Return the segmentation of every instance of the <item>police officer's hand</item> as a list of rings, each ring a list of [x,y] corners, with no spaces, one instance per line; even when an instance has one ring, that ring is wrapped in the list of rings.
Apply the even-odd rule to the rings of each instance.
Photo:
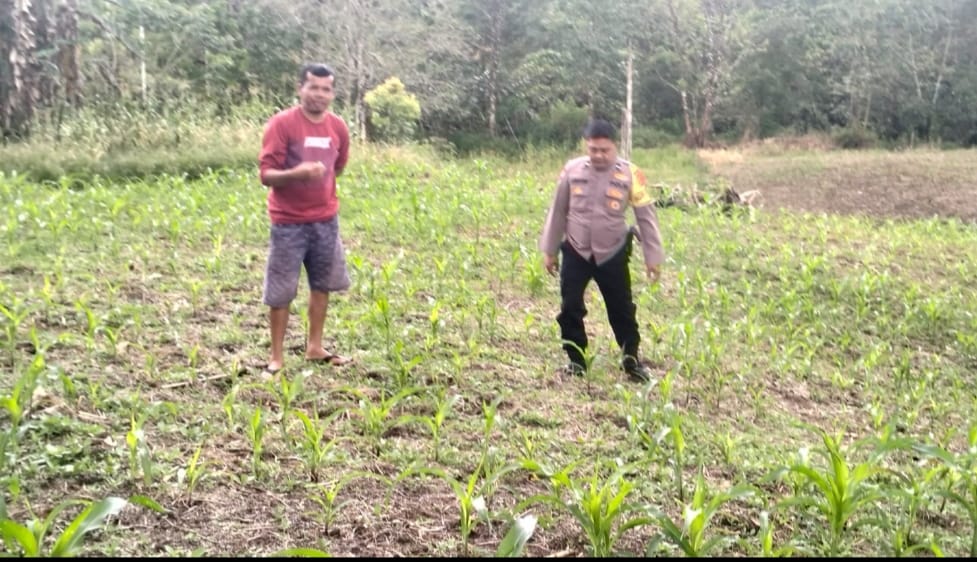
[[[557,256],[553,255],[544,255],[544,266],[547,271],[551,276],[555,276],[557,272],[558,268],[558,261]]]
[[[649,281],[653,284],[657,283],[660,278],[660,265],[651,265],[647,267],[647,274]]]

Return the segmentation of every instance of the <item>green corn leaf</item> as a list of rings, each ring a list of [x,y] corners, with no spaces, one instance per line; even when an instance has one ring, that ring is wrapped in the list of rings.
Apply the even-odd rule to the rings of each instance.
[[[19,550],[22,555],[26,557],[37,557],[39,554],[38,549],[39,545],[33,533],[26,527],[8,519],[0,520],[0,533],[7,548],[8,553],[15,554]]]
[[[129,501],[130,503],[144,507],[158,513],[166,513],[167,510],[150,497],[142,495],[134,495],[129,497]]]
[[[280,557],[307,557],[330,558],[330,554],[321,550],[309,548],[293,548],[280,551],[270,555],[271,558]]]
[[[496,553],[496,557],[517,557],[521,556],[526,545],[534,533],[537,525],[537,518],[531,514],[522,517],[514,521],[510,529],[500,544]]]
[[[96,503],[91,504],[80,514],[72,522],[57,540],[51,552],[51,557],[73,556],[79,547],[85,534],[99,527],[106,518],[118,514],[128,503],[125,499],[114,497],[108,497]]]

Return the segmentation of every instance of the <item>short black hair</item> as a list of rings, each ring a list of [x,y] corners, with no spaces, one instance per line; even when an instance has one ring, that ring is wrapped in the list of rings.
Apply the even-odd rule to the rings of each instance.
[[[585,126],[582,137],[586,139],[603,138],[609,139],[613,141],[616,140],[616,131],[613,125],[604,119],[596,118],[589,121],[589,123]]]
[[[310,74],[319,77],[326,77],[335,76],[334,71],[328,65],[320,63],[309,63],[302,67],[300,75],[300,85],[306,82]]]

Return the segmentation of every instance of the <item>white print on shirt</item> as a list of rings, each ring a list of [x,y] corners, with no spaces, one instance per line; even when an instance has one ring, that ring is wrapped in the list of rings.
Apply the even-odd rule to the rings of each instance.
[[[306,137],[304,147],[308,148],[312,148],[329,149],[331,146],[331,137]]]

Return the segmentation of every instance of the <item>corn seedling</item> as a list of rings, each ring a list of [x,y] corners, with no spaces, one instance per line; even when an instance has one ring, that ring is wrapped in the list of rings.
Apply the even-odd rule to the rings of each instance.
[[[971,536],[970,557],[977,557],[977,424],[972,424],[968,433],[968,449],[956,455],[945,448],[938,445],[928,445],[920,444],[913,447],[916,452],[939,461],[949,470],[948,478],[949,482],[948,487],[937,492],[942,497],[957,504],[967,513],[971,523]]]
[[[871,461],[859,464],[850,468],[840,448],[840,438],[835,438],[818,429],[826,451],[818,451],[827,460],[827,467],[817,468],[805,461],[777,471],[775,475],[779,477],[786,473],[797,474],[808,484],[813,484],[813,493],[807,494],[800,493],[781,501],[779,507],[814,507],[825,518],[829,532],[828,551],[830,556],[839,556],[846,531],[850,527],[875,522],[869,519],[861,520],[854,519],[861,511],[877,502],[883,495],[876,486],[869,483],[869,479],[880,472],[881,468]]]
[[[395,418],[391,418],[391,414],[394,408],[400,401],[420,392],[421,388],[404,388],[392,396],[386,397],[386,392],[382,390],[378,402],[374,403],[363,393],[355,389],[346,390],[358,398],[358,408],[355,412],[359,415],[362,430],[372,441],[374,454],[380,456],[384,435],[393,427],[414,421],[412,416],[402,416]]]
[[[277,381],[273,380],[265,383],[264,388],[275,397],[279,407],[279,418],[282,434],[286,441],[291,445],[291,437],[286,430],[287,420],[287,416],[294,411],[293,406],[303,392],[304,387],[305,373],[301,371],[295,375],[294,379],[290,381],[286,375],[283,369],[278,375]]]
[[[398,339],[393,346],[393,356],[397,363],[397,370],[394,377],[396,388],[400,389],[409,387],[413,382],[412,378],[414,368],[421,364],[424,358],[420,355],[416,355],[405,361],[404,350],[405,346],[404,342]]]
[[[585,370],[585,377],[588,383],[588,390],[591,377],[592,367],[596,357],[596,352],[591,351],[588,349],[584,349],[575,343],[569,340],[561,340],[561,345],[568,346],[575,350],[583,357]]]
[[[668,404],[668,425],[661,428],[655,439],[656,443],[667,443],[671,445],[671,455],[669,462],[673,468],[675,485],[680,503],[685,501],[684,478],[683,474],[685,465],[685,450],[686,446],[682,427],[682,417],[680,413]]]
[[[385,346],[388,356],[390,355],[392,347],[392,312],[390,303],[386,295],[382,295],[375,298],[374,303],[374,315],[375,321],[381,329],[384,336]]]
[[[28,557],[71,557],[79,554],[85,534],[101,527],[105,520],[119,513],[128,504],[127,500],[116,497],[109,497],[97,502],[88,502],[81,500],[66,500],[54,507],[43,520],[34,517],[24,525],[9,519],[2,496],[0,496],[0,531],[7,553],[15,556]],[[56,518],[67,508],[84,504],[82,512],[73,519],[49,547],[44,544]]]
[[[760,543],[760,552],[763,558],[779,558],[790,557],[798,549],[792,544],[788,544],[781,546],[774,546],[774,532],[775,528],[770,519],[770,513],[763,510],[760,514],[760,525],[757,533]]]
[[[130,417],[130,429],[127,433],[125,439],[129,454],[130,475],[135,481],[140,473],[145,486],[150,486],[155,472],[152,457],[143,427],[147,417],[144,413],[138,420],[133,413]]]
[[[723,505],[731,501],[751,496],[756,492],[749,486],[737,486],[729,490],[710,496],[701,468],[697,477],[694,493],[690,503],[682,506],[682,521],[681,526],[675,524],[669,516],[659,511],[653,516],[661,527],[661,532],[650,544],[648,548],[649,557],[664,540],[678,548],[688,557],[709,556],[714,550],[721,549],[724,544],[731,541],[730,537],[716,536],[707,539],[707,530],[712,519]]]
[[[202,445],[196,449],[186,468],[180,468],[177,472],[177,480],[178,484],[186,484],[187,499],[192,502],[192,496],[198,484],[207,477],[207,462],[201,462],[199,461],[203,446]]]
[[[433,442],[433,458],[434,462],[440,462],[440,451],[442,435],[444,423],[449,415],[453,407],[461,397],[460,395],[453,395],[447,398],[444,387],[439,390],[435,400],[435,412],[430,416],[417,416],[413,419],[426,426],[430,432]]]
[[[324,527],[323,532],[327,534],[341,511],[347,503],[346,501],[341,502],[337,501],[341,491],[354,480],[362,478],[376,478],[384,481],[384,477],[369,472],[350,472],[333,481],[326,483],[309,484],[309,488],[312,492],[309,498],[319,506],[320,510],[311,515]]]
[[[435,476],[448,483],[455,495],[460,511],[459,522],[463,548],[463,554],[467,556],[469,552],[469,538],[472,531],[478,522],[488,520],[487,497],[491,495],[495,482],[508,473],[517,469],[518,465],[507,465],[495,468],[488,472],[486,468],[486,460],[483,456],[477,467],[463,483],[438,467],[428,467],[412,468],[407,470],[407,474],[419,474]]]
[[[252,447],[252,472],[256,477],[260,475],[261,471],[261,458],[263,451],[263,442],[267,430],[267,426],[263,418],[261,407],[255,409],[246,428],[246,434]]]
[[[332,450],[336,444],[336,439],[325,441],[325,433],[329,423],[336,417],[345,412],[339,409],[324,420],[320,421],[317,409],[313,409],[313,416],[312,420],[304,412],[296,410],[292,413],[301,421],[303,429],[303,439],[301,443],[303,460],[313,482],[319,482],[319,470],[326,462]]]
[[[40,376],[46,365],[43,354],[38,353],[29,366],[16,380],[10,394],[0,396],[0,404],[7,413],[10,420],[9,435],[16,435],[21,422],[30,410],[32,398]],[[5,459],[0,459],[1,466]]]
[[[521,507],[534,503],[548,504],[570,513],[583,530],[588,540],[588,556],[607,557],[616,555],[614,547],[622,535],[631,529],[652,523],[653,519],[646,514],[644,509],[624,503],[633,490],[633,485],[624,479],[624,475],[633,468],[627,465],[620,466],[604,479],[600,478],[600,467],[596,467],[590,482],[574,480],[571,474],[576,462],[553,474],[546,466],[523,465],[528,468],[543,472],[548,478],[550,486],[549,493],[534,496],[520,503],[516,510],[521,512]],[[635,512],[641,515],[632,517]]]
[[[30,314],[30,309],[26,307],[22,308],[15,305],[8,308],[0,303],[0,311],[3,315],[4,321],[4,331],[6,338],[7,349],[10,359],[11,365],[15,364],[15,354],[17,334],[21,326]]]
[[[526,545],[534,533],[537,525],[537,517],[530,514],[519,518],[513,521],[509,530],[501,542],[495,554],[495,558],[510,557],[521,557]]]
[[[88,349],[94,349],[95,343],[95,336],[99,327],[99,321],[93,310],[88,305],[84,299],[80,299],[75,302],[75,307],[78,311],[83,313],[85,318],[85,335]]]

